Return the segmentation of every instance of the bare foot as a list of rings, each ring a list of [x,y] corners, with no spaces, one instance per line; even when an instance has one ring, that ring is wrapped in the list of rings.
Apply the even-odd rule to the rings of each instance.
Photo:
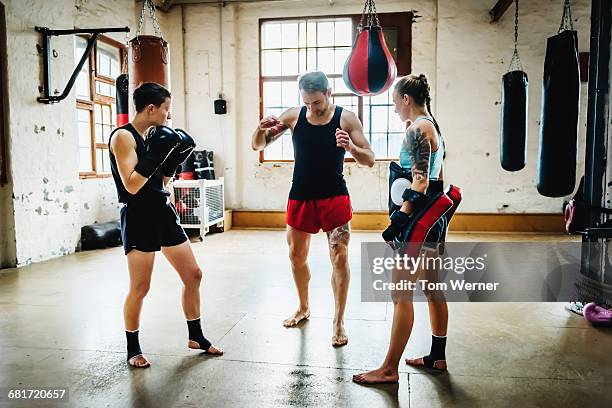
[[[432,368],[441,371],[446,371],[447,369],[447,365],[445,360],[438,360],[434,361],[433,366],[434,367],[430,367],[425,365],[423,357],[419,357],[421,358],[410,359],[406,359],[406,364],[413,366],[421,366],[429,368]]]
[[[344,325],[343,322],[339,322],[341,323],[334,323],[334,334],[332,337],[332,346],[335,347],[340,347],[346,345],[348,342],[348,338],[344,329]]]
[[[144,355],[140,354],[133,357],[128,360],[128,365],[135,368],[147,368],[151,365],[147,358]]]
[[[212,345],[206,350],[203,350],[200,345],[198,342],[192,340],[188,340],[188,346],[191,350],[192,349],[202,350],[207,354],[218,356],[219,356],[223,355],[224,351]]]
[[[358,374],[353,376],[353,382],[360,384],[374,384],[397,383],[399,380],[399,376],[397,370],[391,370],[380,368],[369,372]]]
[[[310,313],[309,309],[304,310],[300,309],[298,309],[291,317],[283,321],[283,326],[286,327],[293,327],[297,326],[300,322],[309,318],[310,317]]]

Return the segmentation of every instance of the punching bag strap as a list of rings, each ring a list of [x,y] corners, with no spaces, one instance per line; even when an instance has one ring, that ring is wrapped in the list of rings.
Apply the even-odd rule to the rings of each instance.
[[[565,0],[564,3],[564,8],[562,17],[558,33],[560,33],[565,30],[569,30],[573,31],[574,30],[571,12],[570,0]]]
[[[374,0],[365,0],[364,7],[360,21],[358,27],[359,32],[361,32],[364,26],[364,18],[365,20],[365,27],[380,26],[380,23],[378,18],[375,4]]]
[[[519,4],[519,0],[515,0],[515,16],[514,39],[514,50],[508,72],[513,71],[523,71],[522,63],[519,56],[518,49],[518,31],[519,27],[518,26]]]

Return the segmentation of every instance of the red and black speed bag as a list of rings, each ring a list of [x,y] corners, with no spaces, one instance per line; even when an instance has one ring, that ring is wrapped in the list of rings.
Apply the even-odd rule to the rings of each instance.
[[[396,65],[385,41],[381,26],[370,26],[364,28],[358,35],[344,67],[343,78],[346,85],[353,93],[363,96],[375,95],[385,92],[393,83],[397,74],[397,70]]]
[[[116,116],[117,127],[121,127],[129,122],[129,97],[128,93],[129,83],[129,79],[127,74],[122,74],[117,77],[116,82]]]

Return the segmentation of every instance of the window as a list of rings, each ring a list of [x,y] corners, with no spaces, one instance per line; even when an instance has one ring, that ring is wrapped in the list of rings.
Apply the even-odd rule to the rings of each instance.
[[[397,158],[403,135],[403,125],[393,110],[393,104],[390,91],[374,97],[360,97],[351,93],[344,83],[342,76],[344,64],[350,53],[360,16],[344,16],[342,17],[328,17],[260,20],[260,86],[261,102],[260,111],[261,117],[272,115],[278,116],[288,108],[302,105],[297,83],[299,75],[310,70],[321,70],[327,74],[332,88],[332,101],[357,114],[364,126],[364,133],[370,142],[378,160]],[[411,13],[391,13],[379,15],[389,47],[398,65],[398,72],[403,75],[410,73],[410,51],[405,49],[406,45],[410,46]],[[281,138],[267,148],[260,156],[262,161],[292,161],[294,156],[291,136],[290,132],[286,132]]]
[[[110,164],[108,152],[108,142],[110,134],[116,125],[115,79],[121,72],[121,67],[126,52],[122,44],[107,37],[99,37],[96,46],[92,51],[88,61],[84,65],[75,82],[77,105],[77,127],[79,146],[79,172],[81,177],[107,177],[110,172]],[[87,45],[87,39],[78,35],[75,39],[75,65],[78,63]]]

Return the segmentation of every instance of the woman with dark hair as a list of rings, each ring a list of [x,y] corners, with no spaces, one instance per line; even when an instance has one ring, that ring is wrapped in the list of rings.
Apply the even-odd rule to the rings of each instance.
[[[422,74],[405,76],[398,81],[393,92],[395,111],[406,125],[406,135],[399,154],[401,166],[412,173],[412,183],[403,195],[404,201],[396,216],[392,217],[391,225],[383,232],[383,240],[390,242],[401,233],[413,210],[414,202],[425,196],[431,183],[441,187],[443,176],[443,161],[445,148],[438,123],[431,113],[431,105],[430,89],[426,76]],[[400,296],[393,292],[394,311],[390,343],[386,357],[380,368],[369,372],[355,375],[353,381],[360,384],[393,383],[399,380],[398,369],[399,363],[411,333],[414,320],[414,312],[411,292]],[[440,370],[447,370],[445,351],[448,320],[448,311],[444,294],[440,291],[425,291],[428,302],[432,336],[432,343],[429,355],[413,359],[406,359],[406,364]],[[444,236],[447,225],[443,222],[438,222],[432,229],[423,248],[426,256],[437,256],[437,240]],[[437,280],[437,269],[421,269],[421,276],[430,281]]]

